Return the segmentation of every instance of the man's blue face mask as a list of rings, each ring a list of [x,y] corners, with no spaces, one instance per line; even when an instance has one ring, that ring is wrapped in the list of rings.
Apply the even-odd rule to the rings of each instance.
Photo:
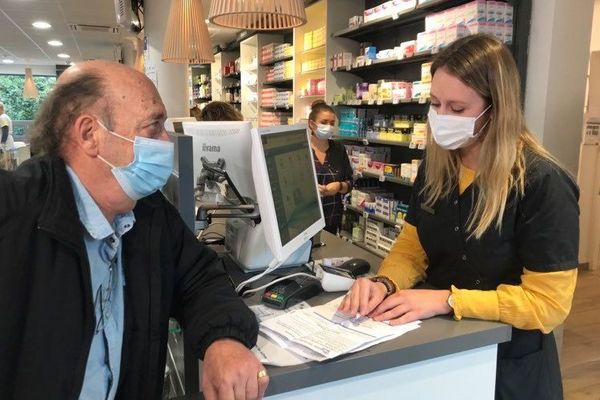
[[[172,142],[137,136],[132,140],[108,129],[99,121],[97,123],[109,133],[117,137],[127,141],[133,143],[134,160],[128,165],[119,167],[112,164],[98,154],[100,159],[112,168],[112,172],[116,179],[127,196],[134,200],[138,200],[149,195],[162,188],[166,183],[172,171],[174,155],[174,146]]]

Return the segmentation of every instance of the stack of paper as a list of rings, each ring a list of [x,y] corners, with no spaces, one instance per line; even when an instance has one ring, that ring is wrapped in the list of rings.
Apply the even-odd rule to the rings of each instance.
[[[336,312],[342,298],[338,298],[324,305],[296,310],[261,321],[260,326],[260,331],[263,336],[259,337],[259,345],[255,352],[264,363],[276,365],[293,365],[311,360],[320,361],[334,358],[341,355],[365,349],[379,343],[393,339],[420,326],[420,321],[398,326],[392,326],[366,318],[351,318]],[[284,351],[276,355],[272,352],[278,348],[267,342],[266,337]]]

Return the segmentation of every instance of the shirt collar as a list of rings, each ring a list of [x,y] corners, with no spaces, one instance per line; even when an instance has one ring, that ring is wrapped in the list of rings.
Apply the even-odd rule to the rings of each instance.
[[[67,165],[66,168],[72,183],[74,196],[80,219],[85,228],[93,239],[99,240],[115,234],[120,237],[132,228],[135,221],[134,215],[132,211],[116,215],[112,225],[108,221],[96,203],[71,167]]]

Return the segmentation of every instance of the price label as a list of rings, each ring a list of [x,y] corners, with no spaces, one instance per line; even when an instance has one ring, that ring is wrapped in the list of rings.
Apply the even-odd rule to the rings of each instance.
[[[377,101],[377,105],[381,106],[382,104],[383,106],[384,102],[382,99],[378,99]]]
[[[400,100],[397,98],[396,98],[392,100],[392,104],[396,105],[399,104]]]
[[[385,175],[380,175],[379,178],[379,182],[385,182],[386,178]]]
[[[333,107],[334,106],[338,106],[338,102],[337,101],[333,101],[335,102],[332,102]]]
[[[433,46],[431,50],[431,54],[437,54],[439,51],[439,46]]]
[[[370,66],[372,64],[373,60],[372,59],[368,59],[365,61],[365,65]]]
[[[409,148],[411,149],[415,149],[417,147],[416,144],[417,143],[412,142],[409,144]]]
[[[369,99],[368,101],[368,105],[372,105],[376,103],[375,102],[374,99]]]
[[[419,145],[418,143],[418,149],[421,150],[425,150],[425,145],[424,143],[420,143]]]
[[[402,229],[402,226],[397,224],[393,226],[395,227],[394,228],[399,231]]]
[[[363,138],[362,141],[363,145],[364,145],[368,146],[369,144],[369,142],[367,138]]]
[[[363,211],[363,216],[366,220],[367,219],[369,218],[369,214],[365,211]]]
[[[351,71],[351,67],[352,66],[348,65],[344,68],[346,68],[346,71]]]
[[[425,98],[419,98],[418,103],[421,104],[425,104],[427,103],[427,99]]]
[[[399,18],[399,14],[397,13],[393,13],[392,16],[392,20],[397,20]]]

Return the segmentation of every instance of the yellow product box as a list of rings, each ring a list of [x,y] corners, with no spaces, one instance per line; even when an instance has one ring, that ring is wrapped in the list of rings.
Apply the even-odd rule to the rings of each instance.
[[[424,83],[431,82],[432,77],[431,74],[431,68],[432,62],[426,62],[428,63],[423,63],[421,66],[421,82]]]
[[[313,45],[313,33],[311,30],[310,32],[306,32],[304,35],[304,50],[308,50],[312,49]]]

